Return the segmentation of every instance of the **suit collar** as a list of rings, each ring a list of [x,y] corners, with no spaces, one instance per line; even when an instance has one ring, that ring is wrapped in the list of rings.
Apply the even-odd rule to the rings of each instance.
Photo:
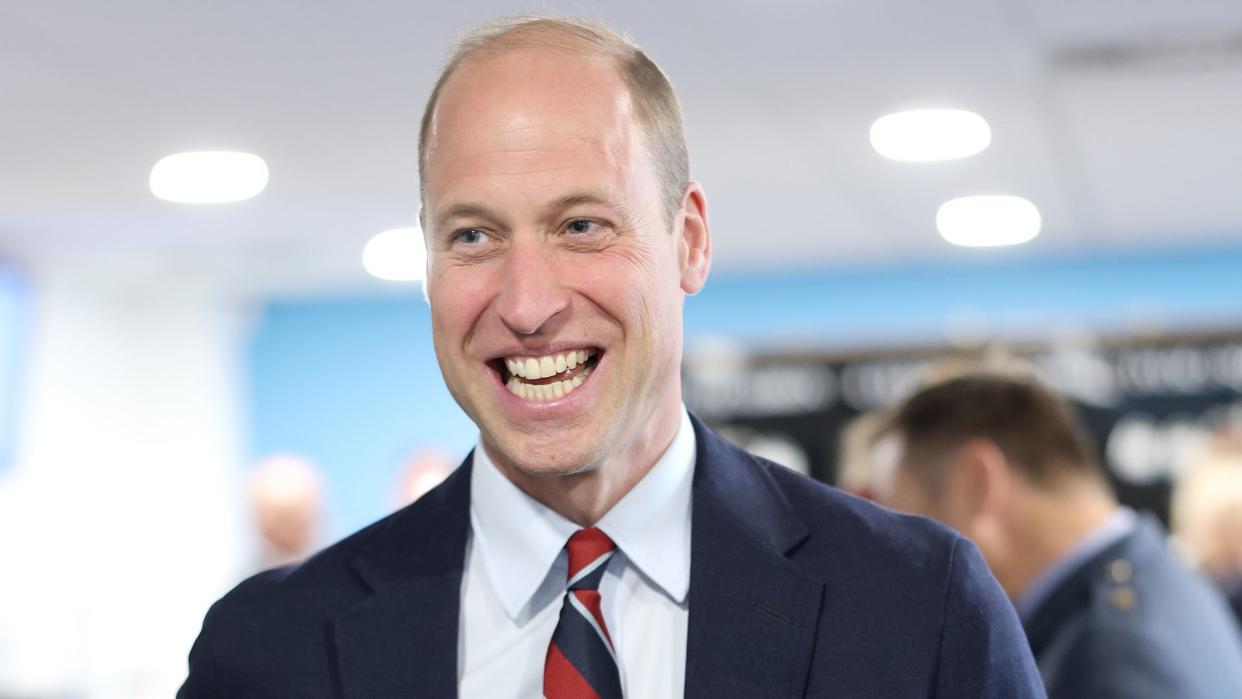
[[[1065,553],[1048,565],[1028,584],[1014,602],[1015,609],[1023,621],[1029,620],[1053,591],[1078,570],[1111,545],[1124,539],[1137,525],[1137,515],[1129,508],[1119,506],[1113,514],[1082,537]]]
[[[802,696],[808,675],[824,591],[823,581],[808,575],[786,556],[808,536],[808,528],[798,517],[769,472],[754,457],[730,445],[694,419],[698,446],[693,491],[691,575],[686,671],[686,697],[738,696]]]
[[[333,634],[343,697],[399,696],[455,696],[457,691],[457,648],[461,582],[468,531],[469,487],[472,460],[470,456],[445,482],[408,507],[377,524],[373,544],[356,556],[351,567],[372,593],[333,621]]]
[[[768,473],[763,471],[756,457],[730,444],[708,428],[696,417],[691,416],[698,447],[694,485],[695,504],[701,499],[711,500],[722,508],[722,512],[737,518],[762,545],[782,555],[790,551],[808,536],[809,531],[805,523],[795,514],[794,509]]]
[[[1085,609],[1091,604],[1098,585],[1109,580],[1108,571],[1110,564],[1119,559],[1127,560],[1133,570],[1139,569],[1147,558],[1163,554],[1163,532],[1160,524],[1148,515],[1142,515],[1128,534],[1097,553],[1066,577],[1031,614],[1029,620],[1023,619],[1023,625],[1033,654],[1038,659],[1064,625],[1065,620]]]

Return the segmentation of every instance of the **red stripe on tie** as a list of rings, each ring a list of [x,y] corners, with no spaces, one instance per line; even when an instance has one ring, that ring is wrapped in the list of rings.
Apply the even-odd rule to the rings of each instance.
[[[543,692],[547,699],[599,699],[599,696],[586,680],[561,652],[555,643],[550,643],[545,663]]]
[[[613,645],[601,611],[601,596],[599,590],[576,590],[572,592],[577,598],[591,614],[602,631],[609,646]]]
[[[602,556],[615,548],[614,543],[599,529],[593,527],[576,532],[571,538],[567,546],[569,557],[569,564],[568,579],[572,579],[584,568]]]

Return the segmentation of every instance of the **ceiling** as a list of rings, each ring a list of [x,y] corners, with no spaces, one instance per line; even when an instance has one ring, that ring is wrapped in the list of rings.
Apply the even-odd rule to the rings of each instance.
[[[694,175],[708,191],[718,269],[835,266],[1242,242],[1242,2],[1231,0],[978,0],[713,0],[709,2],[579,2],[541,2],[539,9],[600,19],[631,34],[669,72],[683,99]],[[264,0],[66,2],[48,1],[0,4],[0,254],[35,263],[51,261],[125,269],[138,276],[197,276],[256,292],[376,290],[392,286],[368,278],[359,265],[362,244],[379,230],[412,223],[417,213],[416,132],[422,106],[451,37],[483,18],[531,9],[529,3]],[[992,125],[993,145],[977,157],[947,163],[903,164],[884,160],[871,150],[866,133],[876,116],[913,105],[962,107],[982,113]],[[239,204],[189,207],[155,200],[147,190],[147,174],[158,158],[178,150],[249,149],[267,159],[272,181],[259,198]],[[947,198],[978,193],[1017,193],[1037,203],[1046,223],[1037,241],[1010,251],[956,250],[934,232],[935,209]]]

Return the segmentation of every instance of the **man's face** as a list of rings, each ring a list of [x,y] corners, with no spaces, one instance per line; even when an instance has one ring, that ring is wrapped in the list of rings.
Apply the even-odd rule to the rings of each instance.
[[[435,112],[425,166],[424,226],[429,244],[428,290],[438,362],[452,395],[480,428],[485,446],[500,465],[538,476],[575,473],[641,453],[653,424],[678,418],[683,295],[698,289],[687,277],[679,216],[670,224],[662,208],[658,176],[646,152],[626,90],[612,65],[532,49],[464,63],[444,86]]]

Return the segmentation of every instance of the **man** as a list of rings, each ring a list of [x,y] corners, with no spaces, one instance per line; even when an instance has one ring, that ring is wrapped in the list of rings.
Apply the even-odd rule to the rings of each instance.
[[[427,290],[439,366],[455,399],[480,428],[479,445],[451,478],[412,505],[292,569],[270,572],[244,582],[208,612],[181,696],[774,697],[809,695],[987,697],[1043,696],[1016,619],[974,547],[936,524],[883,511],[739,451],[687,415],[679,393],[683,302],[705,284],[712,249],[703,190],[690,180],[679,107],[667,78],[639,49],[606,29],[561,20],[535,19],[493,26],[463,41],[431,95],[422,126],[422,219],[429,251]]]
[[[1119,506],[1071,405],[1032,378],[1010,373],[970,373],[922,389],[897,408],[877,448],[877,495],[884,504],[939,519],[974,541],[1018,610],[1050,697],[1102,698],[1242,697],[1242,647],[1221,600],[1166,549],[1163,533],[1155,520]]]
[[[256,465],[249,479],[249,496],[252,516],[256,526],[262,555],[253,570],[257,570],[295,563],[304,559],[313,551],[323,518],[323,483],[317,468],[309,462],[293,455],[277,455],[266,458]]]

